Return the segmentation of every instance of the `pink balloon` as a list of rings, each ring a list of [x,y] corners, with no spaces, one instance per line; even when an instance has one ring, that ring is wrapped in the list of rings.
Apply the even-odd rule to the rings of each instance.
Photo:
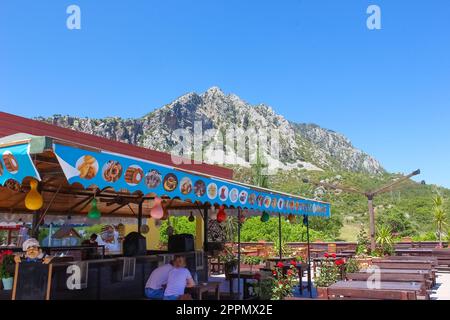
[[[164,212],[161,203],[161,199],[156,197],[155,196],[153,208],[151,210],[151,217],[158,220],[162,219],[164,215]]]

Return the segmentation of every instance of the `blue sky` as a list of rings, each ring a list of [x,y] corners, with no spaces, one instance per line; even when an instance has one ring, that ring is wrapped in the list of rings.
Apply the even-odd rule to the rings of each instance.
[[[267,103],[291,121],[312,122],[343,133],[358,147],[375,156],[389,171],[405,173],[421,167],[423,173],[420,179],[450,187],[450,2],[446,0],[344,0],[293,0],[275,1],[249,0],[143,1],[42,0],[36,1],[0,0],[0,110],[29,117],[56,114],[97,117],[112,116],[139,117],[189,91],[202,92],[212,86],[219,86],[226,92],[235,93],[251,103]],[[366,9],[371,4],[380,5],[382,12],[382,31],[369,31],[366,27]],[[72,4],[80,5],[82,15],[82,30],[69,31],[66,27],[66,8]]]

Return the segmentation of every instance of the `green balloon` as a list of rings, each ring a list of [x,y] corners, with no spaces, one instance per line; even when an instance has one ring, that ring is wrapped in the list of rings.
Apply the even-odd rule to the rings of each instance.
[[[270,218],[269,212],[268,214],[266,211],[263,211],[261,218],[261,221],[264,222],[268,222]]]
[[[97,200],[95,199],[93,199],[91,203],[91,208],[88,214],[88,218],[91,219],[96,220],[100,219],[101,215],[101,213],[97,206]]]

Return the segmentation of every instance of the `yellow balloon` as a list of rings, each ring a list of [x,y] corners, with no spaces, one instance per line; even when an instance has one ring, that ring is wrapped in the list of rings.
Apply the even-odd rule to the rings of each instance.
[[[36,180],[31,180],[33,181],[30,181],[30,186],[31,188],[25,199],[25,204],[26,208],[32,211],[36,211],[42,208],[43,207],[44,201],[42,195],[37,191],[38,183]]]

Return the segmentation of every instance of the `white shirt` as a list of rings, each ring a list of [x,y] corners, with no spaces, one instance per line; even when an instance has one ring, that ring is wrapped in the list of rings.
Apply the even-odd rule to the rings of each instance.
[[[190,271],[186,268],[173,268],[169,273],[169,275],[166,289],[164,293],[165,296],[178,296],[183,295],[187,284],[187,280],[192,279]]]
[[[149,288],[157,290],[162,288],[162,286],[167,284],[169,275],[169,273],[174,267],[170,264],[166,264],[160,267],[159,267],[152,272],[146,284],[146,288]]]

